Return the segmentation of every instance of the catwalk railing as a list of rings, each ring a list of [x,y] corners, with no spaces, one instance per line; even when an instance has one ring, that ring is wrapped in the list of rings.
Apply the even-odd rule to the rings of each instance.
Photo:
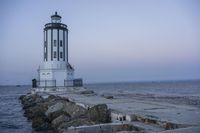
[[[75,86],[83,86],[83,83],[81,78],[77,79],[71,80],[64,80],[64,86],[68,87],[72,86],[70,87]]]
[[[82,79],[67,80],[65,80],[64,79],[63,84],[55,84],[57,83],[56,80],[39,80],[33,79],[32,82],[32,86],[33,88],[40,87],[60,87],[58,86],[63,87],[74,87],[72,86],[76,87],[83,86],[83,84]]]
[[[56,80],[37,80],[36,83],[37,87],[56,87]]]

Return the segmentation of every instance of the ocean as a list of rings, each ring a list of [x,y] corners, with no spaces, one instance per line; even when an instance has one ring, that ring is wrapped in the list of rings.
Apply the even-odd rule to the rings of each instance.
[[[87,88],[92,89],[99,93],[114,93],[118,91],[122,91],[128,93],[150,94],[152,94],[160,96],[194,96],[200,97],[200,80],[191,80],[189,81],[170,81],[144,82],[131,82],[107,83],[93,84],[89,84],[85,85]]]
[[[20,101],[17,99],[21,96],[20,95],[28,93],[30,90],[30,86],[23,86],[19,87],[13,86],[0,86],[0,133],[34,133],[34,131],[31,126],[31,122],[27,121],[27,119],[23,116],[23,112]]]
[[[170,96],[177,97],[182,97],[192,99],[196,101],[200,101],[200,80],[197,80],[193,81],[180,81],[146,82],[136,82],[110,83],[86,84],[85,87],[93,90],[99,94],[108,93],[114,94],[117,93],[135,94],[146,95],[150,95],[156,97],[162,97],[166,96],[166,97]],[[13,86],[0,86],[0,133],[37,133],[32,129],[31,124],[31,122],[26,119],[23,115],[23,112],[20,101],[18,99],[20,95],[28,93],[30,90],[31,86],[19,86],[21,87]]]

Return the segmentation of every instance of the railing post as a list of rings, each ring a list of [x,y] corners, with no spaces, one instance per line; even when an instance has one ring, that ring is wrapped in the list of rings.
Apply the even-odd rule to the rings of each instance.
[[[36,80],[36,84],[38,88],[40,86],[39,81],[40,80]]]
[[[45,79],[45,89],[47,85],[47,81]]]

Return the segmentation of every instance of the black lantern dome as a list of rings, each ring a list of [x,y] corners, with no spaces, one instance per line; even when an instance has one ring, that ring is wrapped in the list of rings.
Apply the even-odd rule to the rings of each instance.
[[[51,22],[54,23],[61,23],[61,16],[58,15],[56,11],[55,14],[51,16]]]

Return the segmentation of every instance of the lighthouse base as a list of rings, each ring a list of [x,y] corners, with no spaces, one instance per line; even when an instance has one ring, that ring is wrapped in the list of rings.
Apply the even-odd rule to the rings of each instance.
[[[40,67],[38,70],[38,79],[36,81],[36,86],[39,87],[61,87],[78,86],[82,86],[82,79],[74,79],[74,69],[69,65],[66,67],[57,69],[55,68],[48,69],[43,67],[44,68]]]

